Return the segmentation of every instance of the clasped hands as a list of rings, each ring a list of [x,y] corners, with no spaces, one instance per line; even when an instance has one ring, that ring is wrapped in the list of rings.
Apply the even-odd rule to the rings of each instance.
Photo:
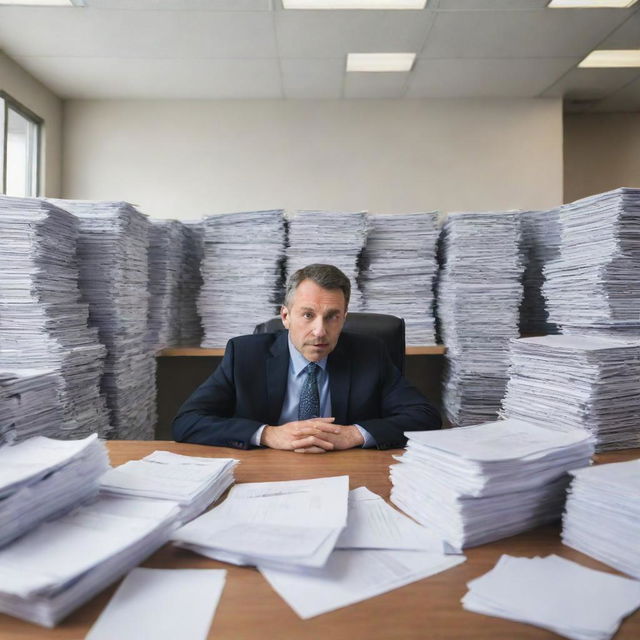
[[[289,422],[279,426],[266,426],[262,432],[261,445],[274,449],[291,450],[298,453],[323,453],[334,450],[342,450],[360,446],[364,443],[363,436],[355,425],[346,426],[335,424],[335,418],[331,417],[313,418],[306,420]]]

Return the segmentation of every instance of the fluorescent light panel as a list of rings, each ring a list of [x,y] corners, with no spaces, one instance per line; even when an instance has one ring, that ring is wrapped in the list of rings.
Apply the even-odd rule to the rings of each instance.
[[[344,9],[367,10],[420,10],[425,8],[427,0],[282,0],[283,9],[320,10],[340,10]]]
[[[0,0],[0,5],[10,5],[33,6],[59,6],[63,7],[78,6],[84,6],[84,0]]]
[[[578,67],[583,68],[604,68],[627,67],[640,67],[640,49],[635,50],[594,50],[579,63]]]
[[[551,0],[548,5],[549,8],[628,8],[637,2],[637,0]]]
[[[411,70],[416,54],[414,53],[349,53],[347,59],[347,72],[407,72]]]

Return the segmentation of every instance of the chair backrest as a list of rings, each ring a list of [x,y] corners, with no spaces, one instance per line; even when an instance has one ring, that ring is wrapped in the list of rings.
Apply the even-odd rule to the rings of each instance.
[[[357,333],[377,337],[386,345],[390,358],[399,370],[404,374],[405,350],[405,320],[392,315],[371,313],[349,312],[347,316],[343,330],[350,333]],[[253,333],[270,333],[285,329],[279,316],[256,325]]]

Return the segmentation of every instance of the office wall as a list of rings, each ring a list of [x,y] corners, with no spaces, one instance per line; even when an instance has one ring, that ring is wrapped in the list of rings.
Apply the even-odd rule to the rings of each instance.
[[[64,104],[64,198],[124,199],[139,205],[144,212],[157,217],[196,218],[209,213],[273,207],[392,211],[534,208],[552,207],[562,202],[562,112],[559,100],[307,101],[137,101],[71,100]]]
[[[590,195],[624,186],[640,188],[640,113],[611,113],[607,114],[566,114],[564,121],[564,182],[565,203]]]
[[[37,80],[0,50],[0,88],[44,120],[41,154],[41,172],[40,176],[41,194],[51,197],[59,197],[61,193],[62,159],[62,101],[44,85]]]

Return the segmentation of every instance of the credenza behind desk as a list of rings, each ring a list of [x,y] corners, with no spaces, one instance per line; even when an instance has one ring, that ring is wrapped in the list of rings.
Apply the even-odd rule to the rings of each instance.
[[[487,545],[466,550],[467,561],[453,569],[374,598],[309,620],[301,620],[273,590],[255,569],[223,564],[174,547],[168,544],[144,562],[142,566],[158,568],[225,568],[228,572],[226,585],[208,637],[218,640],[370,640],[441,639],[508,640],[557,638],[556,634],[534,627],[463,611],[460,600],[466,591],[466,583],[491,569],[502,553],[529,557],[554,553],[593,568],[615,572],[606,566],[561,544],[558,525],[549,525]],[[119,465],[131,459],[138,459],[157,449],[163,449],[187,455],[238,458],[242,462],[236,469],[237,482],[276,481],[348,474],[352,488],[364,485],[388,500],[390,489],[388,469],[398,451],[355,450],[318,455],[306,455],[269,450],[242,451],[168,442],[136,442],[114,441],[108,443],[112,465]],[[115,584],[73,613],[56,628],[48,630],[0,614],[0,640],[82,640],[115,590]],[[640,639],[640,610],[623,623],[615,640]],[[614,462],[640,457],[640,450],[598,455],[598,462]]]

